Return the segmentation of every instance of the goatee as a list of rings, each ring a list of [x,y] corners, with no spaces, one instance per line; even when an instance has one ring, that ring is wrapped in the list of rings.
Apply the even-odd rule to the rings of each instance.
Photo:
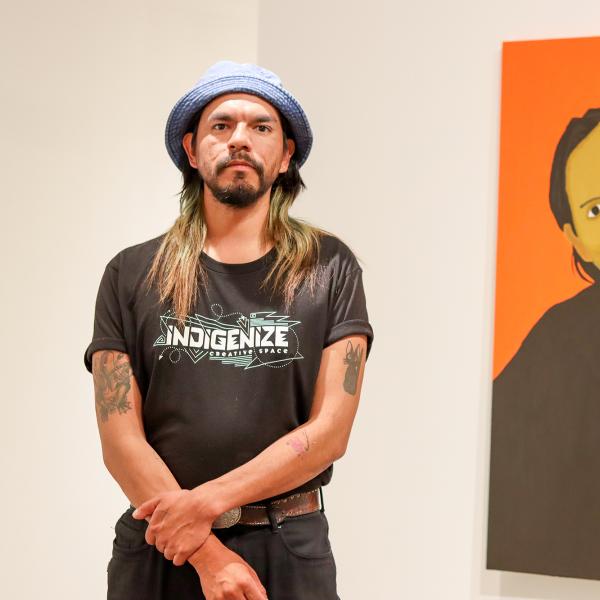
[[[214,181],[206,181],[207,185],[216,199],[227,205],[238,208],[243,208],[251,205],[259,199],[269,189],[270,185],[259,175],[260,184],[256,189],[243,178],[236,176],[232,182],[226,186],[220,186]]]
[[[274,181],[266,181],[264,175],[264,170],[262,166],[243,154],[235,157],[229,157],[217,166],[214,177],[204,180],[206,184],[216,199],[222,203],[235,208],[243,208],[251,205],[264,195],[271,186]],[[255,189],[247,180],[247,176],[249,172],[236,172],[231,183],[221,187],[218,183],[218,177],[229,165],[234,160],[242,160],[250,164],[256,173],[259,181],[258,188]]]

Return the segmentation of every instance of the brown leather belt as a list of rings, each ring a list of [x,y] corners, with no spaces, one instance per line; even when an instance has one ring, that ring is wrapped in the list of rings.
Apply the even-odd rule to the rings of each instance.
[[[302,515],[319,510],[324,506],[320,500],[320,488],[311,491],[298,493],[279,499],[271,501],[268,505],[245,505],[231,509],[221,514],[213,523],[212,528],[217,529],[230,527],[236,524],[255,525],[279,525],[286,517]]]

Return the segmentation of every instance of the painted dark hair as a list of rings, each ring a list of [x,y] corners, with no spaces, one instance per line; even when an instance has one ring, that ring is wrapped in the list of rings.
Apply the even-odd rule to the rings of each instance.
[[[580,142],[584,140],[600,122],[600,109],[590,109],[581,117],[572,118],[560,139],[555,152],[551,170],[550,185],[550,206],[558,225],[562,229],[566,222],[570,224],[575,234],[577,234],[574,224],[566,188],[566,165],[570,155]],[[590,277],[595,282],[600,281],[600,270],[591,262],[585,262],[573,247],[573,259],[576,271],[585,281],[590,281]]]

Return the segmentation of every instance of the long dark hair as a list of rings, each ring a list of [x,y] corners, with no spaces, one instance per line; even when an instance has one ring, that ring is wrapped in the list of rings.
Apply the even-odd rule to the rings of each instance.
[[[180,194],[180,215],[167,232],[156,253],[146,279],[149,288],[156,279],[160,302],[169,301],[181,326],[196,301],[199,281],[204,285],[208,279],[200,257],[206,239],[207,229],[204,211],[204,182],[197,170],[186,163],[182,172],[183,184]],[[287,172],[279,174],[272,186],[267,226],[263,234],[263,242],[273,239],[277,254],[261,285],[261,289],[269,288],[271,295],[276,294],[283,298],[284,311],[288,311],[298,289],[305,286],[312,295],[322,273],[318,267],[321,236],[334,234],[287,214],[298,195],[306,187],[300,175],[296,159],[292,156]],[[278,111],[283,130],[283,146],[287,149],[287,138],[293,139],[292,131],[286,119]],[[187,131],[193,133],[192,145],[195,145],[201,110],[190,121]]]

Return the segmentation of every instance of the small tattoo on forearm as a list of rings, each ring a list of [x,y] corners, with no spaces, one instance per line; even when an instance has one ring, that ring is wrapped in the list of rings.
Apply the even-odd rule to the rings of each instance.
[[[94,354],[94,361],[93,374],[95,393],[95,401],[97,409],[102,421],[107,421],[110,415],[115,412],[122,414],[133,408],[127,398],[130,387],[131,368],[128,358],[125,354],[112,351],[102,351]]]
[[[293,448],[295,452],[299,455],[305,454],[309,449],[309,442],[308,437],[305,431],[301,431],[305,438],[305,444],[299,438],[293,437],[286,442],[289,445]]]
[[[359,372],[363,354],[363,348],[360,344],[354,348],[351,341],[349,340],[346,347],[346,355],[343,363],[348,365],[345,375],[343,386],[345,391],[351,394],[355,394],[357,387]]]

